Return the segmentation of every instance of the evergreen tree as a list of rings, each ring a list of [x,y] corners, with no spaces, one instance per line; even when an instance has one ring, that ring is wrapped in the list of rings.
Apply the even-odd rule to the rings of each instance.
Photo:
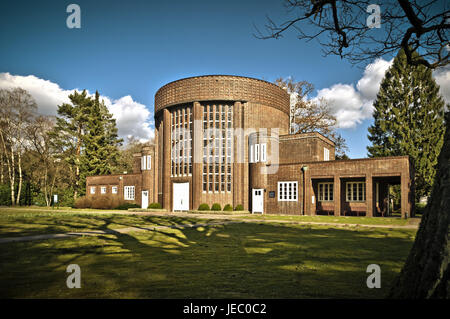
[[[71,173],[75,199],[80,195],[85,194],[85,182],[86,176],[108,174],[112,172],[118,161],[119,152],[118,147],[122,141],[118,137],[116,123],[103,101],[99,102],[99,94],[97,91],[94,99],[86,94],[88,93],[84,90],[81,94],[76,91],[69,96],[71,104],[66,103],[58,106],[58,115],[56,119],[56,125],[53,131],[49,133],[52,140],[52,145],[69,166]]]
[[[381,83],[380,89],[374,104],[374,124],[369,127],[369,139],[373,144],[367,148],[371,157],[409,155],[415,167],[415,186],[416,200],[421,196],[429,196],[435,175],[438,157],[442,146],[445,129],[444,116],[444,102],[439,93],[439,87],[432,77],[432,71],[424,66],[413,66],[408,64],[404,51],[400,50]]]
[[[58,106],[55,128],[49,134],[53,151],[58,154],[60,158],[68,164],[68,168],[70,172],[71,184],[74,191],[74,199],[77,199],[79,193],[84,193],[84,186],[80,184],[81,166],[81,160],[83,144],[83,137],[91,108],[93,103],[91,98],[87,94],[86,89],[79,93],[75,91],[69,97],[71,104],[65,103]]]
[[[119,151],[118,147],[123,140],[118,138],[116,123],[103,101],[99,102],[99,94],[97,90],[93,104],[86,125],[86,132],[83,137],[84,147],[83,154],[81,160],[82,165],[81,184],[85,186],[85,180],[87,176],[98,175],[103,175],[110,174],[118,163]]]

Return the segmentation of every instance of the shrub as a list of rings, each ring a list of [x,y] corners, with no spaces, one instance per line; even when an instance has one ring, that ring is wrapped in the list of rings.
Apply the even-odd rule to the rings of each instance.
[[[244,210],[243,205],[239,204],[233,209],[236,211],[240,211]]]
[[[203,211],[210,210],[209,205],[205,203],[203,203],[199,205],[198,210],[199,210]]]
[[[94,197],[92,201],[91,208],[98,209],[108,209],[112,208],[112,198],[108,195],[102,195],[100,196]]]
[[[87,196],[83,196],[78,198],[77,199],[74,204],[75,208],[90,208],[92,204],[92,203],[91,199],[86,197]]]
[[[218,203],[214,203],[211,208],[211,210],[216,211],[221,211],[222,209],[220,204]]]
[[[233,211],[233,207],[229,204],[226,204],[223,209],[223,211]]]
[[[149,206],[149,208],[154,209],[161,209],[162,207],[160,203],[151,203]]]
[[[119,205],[114,209],[124,210],[128,210],[130,208],[140,208],[140,205],[139,205],[132,203],[123,203]]]

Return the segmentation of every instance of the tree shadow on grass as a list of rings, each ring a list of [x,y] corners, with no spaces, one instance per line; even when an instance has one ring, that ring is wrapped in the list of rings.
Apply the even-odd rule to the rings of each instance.
[[[1,281],[0,296],[13,297],[36,297],[71,298],[75,297],[124,298],[360,298],[379,298],[384,296],[403,263],[412,244],[411,232],[366,229],[361,230],[336,229],[321,227],[242,223],[190,228],[179,228],[180,224],[205,224],[204,220],[177,218],[146,217],[145,222],[155,229],[147,231],[148,226],[133,224],[131,219],[119,221],[113,217],[97,217],[104,223],[97,229],[108,231],[108,235],[60,240],[26,243],[14,243],[6,250],[0,245],[1,271]],[[68,289],[65,285],[66,276],[65,269],[69,263],[78,263],[82,272],[82,289]],[[382,271],[382,289],[368,289],[366,285],[366,267],[372,263],[380,264]],[[109,227],[115,226],[146,228],[142,231],[127,233],[116,232]]]

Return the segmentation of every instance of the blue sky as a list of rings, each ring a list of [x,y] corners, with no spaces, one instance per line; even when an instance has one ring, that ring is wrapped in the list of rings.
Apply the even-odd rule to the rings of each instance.
[[[0,73],[9,73],[10,77],[3,76],[3,83],[24,83],[31,80],[39,102],[59,100],[56,95],[75,89],[99,90],[102,95],[111,99],[117,113],[123,115],[133,109],[123,109],[126,102],[148,110],[147,117],[152,119],[154,103],[154,95],[158,88],[170,81],[189,76],[208,74],[230,74],[254,77],[272,81],[281,76],[310,81],[324,97],[340,93],[339,88],[350,94],[359,93],[357,84],[364,75],[364,65],[358,68],[335,56],[323,57],[320,47],[316,42],[306,43],[296,39],[295,33],[289,32],[281,39],[260,40],[254,37],[254,24],[263,27],[267,14],[276,21],[281,21],[287,11],[279,1],[250,0],[164,1],[25,1],[17,0],[0,3]],[[366,157],[367,129],[371,122],[366,113],[360,120],[340,131],[350,147],[350,158]],[[71,2],[81,6],[81,29],[69,29],[66,25],[66,8]],[[53,85],[54,96],[45,100],[42,96],[45,85]],[[121,123],[126,128],[125,118]]]

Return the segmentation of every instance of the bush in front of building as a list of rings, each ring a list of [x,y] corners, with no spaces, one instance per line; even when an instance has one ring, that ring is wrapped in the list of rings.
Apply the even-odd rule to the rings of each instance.
[[[233,209],[236,211],[243,211],[244,210],[243,205],[239,204]]]
[[[87,196],[83,196],[76,199],[74,205],[75,208],[91,208],[92,203],[91,199],[86,197]]]
[[[226,204],[223,209],[223,211],[233,211],[233,207],[229,204]]]
[[[113,208],[118,205],[118,199],[117,201],[116,199],[114,204],[113,202],[114,200],[108,195],[102,195],[98,197],[94,197],[92,200],[91,208],[96,209],[109,209]]]
[[[140,205],[133,203],[123,203],[115,207],[115,209],[122,210],[127,210],[131,208],[140,208]]]
[[[160,203],[151,203],[149,206],[150,209],[161,209],[162,207]]]
[[[203,204],[200,204],[198,210],[204,211],[206,210],[210,210],[209,205],[205,203],[201,203]]]
[[[221,211],[222,209],[220,204],[218,203],[213,203],[212,207],[211,208],[212,211]]]

